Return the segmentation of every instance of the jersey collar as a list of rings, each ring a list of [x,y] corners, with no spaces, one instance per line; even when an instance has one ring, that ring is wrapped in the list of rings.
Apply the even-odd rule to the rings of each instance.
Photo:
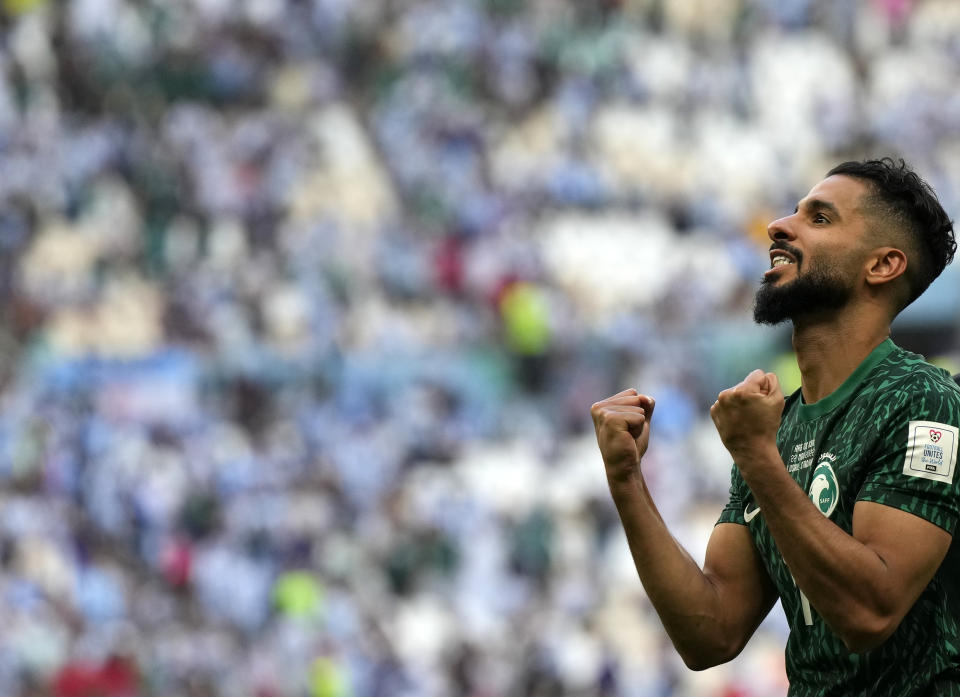
[[[828,413],[851,397],[869,373],[897,347],[888,337],[874,349],[835,391],[823,398],[812,404],[803,403],[802,392],[799,399],[797,417],[802,421],[812,420]]]

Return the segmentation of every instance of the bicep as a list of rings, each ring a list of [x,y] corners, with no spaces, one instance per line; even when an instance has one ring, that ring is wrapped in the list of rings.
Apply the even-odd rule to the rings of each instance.
[[[764,567],[759,553],[746,526],[734,523],[721,523],[715,526],[707,546],[703,570],[715,590],[722,623],[731,636],[737,639],[736,653],[740,650],[769,612],[778,597],[776,589]]]
[[[890,506],[868,501],[860,501],[854,506],[852,534],[854,538],[873,551],[882,561],[887,572],[882,575],[877,599],[883,606],[884,611],[899,622],[930,582],[946,555],[952,540],[950,533],[923,518]]]

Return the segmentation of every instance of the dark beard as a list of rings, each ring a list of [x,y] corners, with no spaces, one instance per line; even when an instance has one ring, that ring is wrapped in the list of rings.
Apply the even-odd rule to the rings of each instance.
[[[755,297],[754,308],[754,319],[756,323],[775,325],[787,320],[795,320],[802,317],[819,314],[839,309],[846,305],[853,291],[844,281],[838,270],[831,266],[818,265],[811,267],[807,273],[786,284],[779,286],[774,285],[773,281],[765,278]]]

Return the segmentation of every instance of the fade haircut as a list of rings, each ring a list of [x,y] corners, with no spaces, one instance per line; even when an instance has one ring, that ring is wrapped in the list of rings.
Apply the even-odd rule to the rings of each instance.
[[[898,162],[888,157],[877,160],[849,161],[836,166],[825,176],[840,175],[852,177],[865,182],[872,189],[864,201],[867,214],[899,231],[907,241],[909,260],[905,274],[909,292],[906,301],[898,308],[898,312],[918,298],[952,260],[957,249],[952,222],[941,205],[934,190],[910,168],[902,158]]]

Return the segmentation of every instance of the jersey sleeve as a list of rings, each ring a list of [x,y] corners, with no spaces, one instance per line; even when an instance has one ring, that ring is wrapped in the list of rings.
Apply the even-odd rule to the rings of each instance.
[[[743,497],[742,492],[745,484],[735,464],[731,468],[731,481],[728,500],[718,519],[717,524],[724,523],[734,523],[742,525],[748,525],[743,516]]]
[[[894,507],[925,519],[954,535],[960,515],[960,478],[957,474],[958,441],[960,437],[960,394],[951,385],[930,382],[909,391],[892,393],[892,397],[877,408],[877,445],[873,468],[868,472],[857,499]]]

